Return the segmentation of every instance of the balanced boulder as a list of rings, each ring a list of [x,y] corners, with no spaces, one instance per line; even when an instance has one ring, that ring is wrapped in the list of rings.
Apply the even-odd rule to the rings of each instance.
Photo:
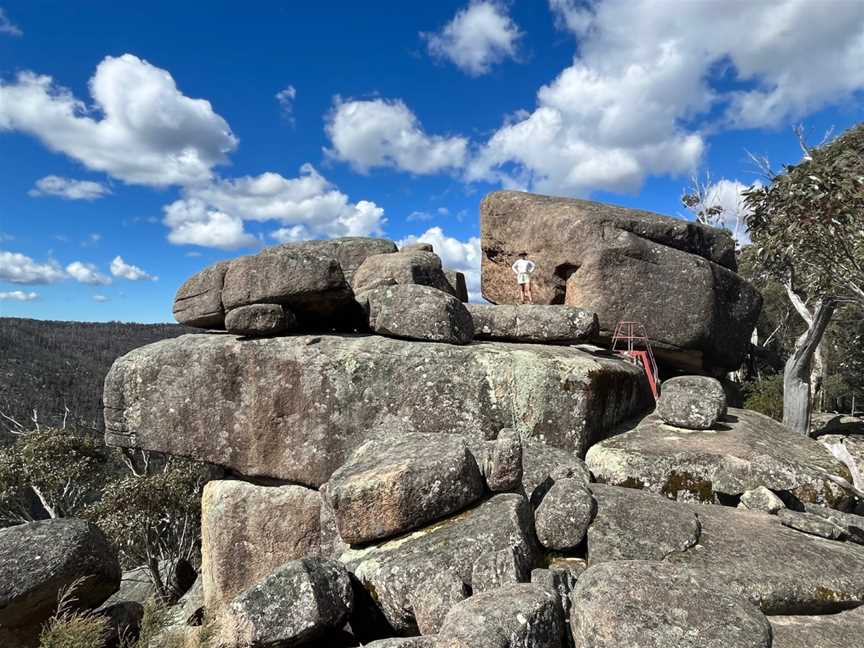
[[[793,432],[771,418],[749,410],[730,408],[725,419],[712,430],[696,431],[667,426],[659,416],[651,415],[640,422],[635,428],[594,445],[586,454],[586,462],[598,481],[647,489],[671,498],[715,502],[724,495],[739,495],[762,485],[775,492],[787,491],[802,502],[818,503],[842,509],[848,505],[848,496],[845,490],[835,483],[832,476],[850,480],[849,469],[837,460],[818,442]]]
[[[558,446],[578,455],[620,420],[639,414],[646,406],[643,372],[621,359],[595,356],[575,348],[520,345],[494,342],[461,346],[407,341],[375,336],[302,335],[244,340],[225,334],[195,334],[162,341],[135,350],[115,361],[106,379],[104,396],[107,444],[181,455],[226,466],[245,476],[271,477],[318,488],[364,441],[388,432],[456,433],[477,442],[494,438],[503,427],[514,427],[523,438]]]
[[[726,413],[726,396],[721,384],[717,379],[706,376],[679,376],[663,382],[661,394],[657,404],[657,414],[669,425],[688,429],[703,430],[712,428]]]
[[[335,561],[304,559],[289,562],[237,596],[223,614],[221,623],[222,641],[227,645],[247,648],[273,648],[303,645],[325,637],[328,633],[338,631],[345,625],[353,606],[353,594],[349,575],[342,565]]]
[[[360,299],[368,315],[368,324],[371,331],[383,335],[400,338],[456,344],[467,344],[473,340],[474,328],[471,316],[463,303],[450,294],[426,285],[402,284],[372,289],[363,293]]]
[[[35,522],[0,529],[0,626],[19,627],[38,625],[52,615],[56,608],[60,591],[75,584],[74,594],[76,606],[86,609],[98,606],[120,587],[121,571],[116,553],[100,530],[91,524],[82,520],[68,518]]]
[[[456,435],[443,434],[404,433],[371,440],[356,450],[344,465],[334,472],[323,491],[335,513],[337,525],[341,538],[349,544],[365,543],[412,530],[449,515],[476,501],[483,493],[483,482],[478,466],[464,439]]]
[[[242,306],[230,311],[225,318],[225,327],[229,333],[246,336],[265,336],[288,332],[297,328],[297,321],[292,312],[277,304],[252,304],[247,306]]]
[[[478,339],[501,340],[550,344],[571,344],[589,339],[596,335],[599,330],[599,323],[595,313],[579,308],[561,305],[514,305],[468,304],[467,306],[474,323],[474,336]]]
[[[358,294],[370,289],[395,285],[416,284],[430,286],[449,293],[454,294],[442,268],[441,259],[431,251],[414,250],[388,254],[380,254],[368,256],[359,267],[354,275],[352,285],[354,292]]]

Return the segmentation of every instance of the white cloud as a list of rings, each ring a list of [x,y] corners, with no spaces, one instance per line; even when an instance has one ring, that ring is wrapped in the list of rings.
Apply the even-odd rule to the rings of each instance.
[[[45,263],[37,263],[31,258],[22,254],[0,250],[0,280],[21,284],[43,284],[54,283],[66,278],[65,272],[55,261],[51,260]]]
[[[430,174],[461,167],[465,164],[468,142],[464,137],[428,135],[423,129],[418,119],[402,101],[381,99],[343,101],[337,97],[332,110],[328,116],[325,129],[333,147],[326,152],[336,159],[350,163],[357,171],[364,173],[375,167],[390,167],[416,174]]]
[[[446,236],[441,227],[436,226],[428,229],[420,235],[411,235],[398,242],[399,247],[415,243],[422,242],[431,244],[436,254],[440,255],[444,268],[451,270],[456,270],[465,274],[470,301],[475,302],[482,301],[480,290],[480,273],[481,251],[479,237],[470,237],[466,242],[453,237]]]
[[[636,191],[648,175],[682,174],[697,166],[704,150],[704,134],[692,124],[697,117],[709,120],[708,128],[774,126],[803,116],[827,104],[843,100],[864,87],[864,3],[835,3],[828,12],[820,4],[795,1],[740,3],[733,12],[723,0],[682,3],[659,3],[648,0],[605,0],[590,6],[567,0],[550,1],[562,27],[572,30],[580,42],[578,57],[555,80],[539,89],[535,111],[503,125],[485,144],[468,169],[468,180],[484,180],[551,193],[583,195],[595,190]],[[731,78],[738,90],[727,90]],[[717,82],[721,74],[726,80],[722,88]]]
[[[7,34],[7,35],[19,37],[23,35],[22,31],[19,27],[12,23],[10,19],[6,16],[4,8],[0,8],[0,34]]]
[[[258,244],[258,240],[244,231],[243,221],[277,222],[281,226],[270,234],[278,241],[296,240],[314,237],[361,236],[382,234],[384,211],[373,202],[364,200],[353,203],[311,165],[305,163],[296,178],[287,178],[272,172],[217,181],[205,186],[188,189],[183,198],[165,208],[165,224],[172,229],[168,239],[174,243],[189,243],[231,249]]]
[[[36,181],[35,186],[27,194],[33,197],[48,196],[56,196],[70,200],[85,200],[89,201],[101,198],[112,192],[104,185],[94,181],[82,181],[50,175]]]
[[[0,292],[0,301],[4,300],[11,301],[32,301],[38,299],[39,297],[38,293],[34,292],[27,292],[16,290],[17,291],[4,292]]]
[[[81,242],[81,247],[95,247],[100,243],[102,239],[102,235],[98,233],[90,233],[86,239]]]
[[[277,93],[275,96],[281,108],[283,115],[293,123],[293,106],[296,95],[296,90],[293,85],[288,85],[287,87]]]
[[[112,261],[110,265],[111,274],[116,277],[121,277],[131,281],[147,280],[152,281],[157,281],[158,277],[148,273],[139,267],[126,263],[122,257],[118,255]]]
[[[520,30],[508,15],[506,6],[501,2],[485,0],[474,0],[465,8],[459,11],[454,17],[440,32],[432,34],[421,34],[427,41],[429,51],[433,56],[451,61],[469,75],[476,76],[488,73],[493,65],[509,58],[515,58],[517,51],[517,44],[521,34]]]
[[[110,285],[112,282],[111,278],[99,272],[94,264],[75,261],[66,266],[66,271],[70,277],[81,283],[92,285]]]
[[[428,221],[434,219],[434,215],[428,212],[422,211],[412,211],[406,218],[406,222],[424,221]]]
[[[94,294],[92,297],[95,302],[99,303],[103,303],[108,301],[111,299],[107,296],[102,294]]]
[[[13,83],[0,83],[0,130],[13,130],[28,133],[38,138],[49,148],[78,160],[91,169],[105,172],[127,183],[160,186],[201,182],[210,179],[212,167],[226,161],[226,154],[236,148],[237,141],[224,119],[214,112],[209,101],[184,97],[168,72],[130,54],[117,57],[107,56],[98,66],[88,86],[95,105],[91,107],[74,97],[69,90],[56,85],[51,77],[27,71],[20,72]]]

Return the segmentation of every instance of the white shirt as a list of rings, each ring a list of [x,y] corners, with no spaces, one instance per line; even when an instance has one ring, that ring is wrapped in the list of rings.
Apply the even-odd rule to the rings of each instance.
[[[512,265],[512,270],[517,274],[529,274],[533,272],[536,266],[534,262],[526,259],[519,259]]]

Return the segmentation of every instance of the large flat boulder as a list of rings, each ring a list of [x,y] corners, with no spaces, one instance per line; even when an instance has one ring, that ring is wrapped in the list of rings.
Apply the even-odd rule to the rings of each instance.
[[[100,530],[88,522],[71,518],[36,522],[0,529],[0,625],[13,628],[37,625],[49,618],[56,609],[59,592],[77,582],[75,592],[76,606],[83,608],[94,608],[103,602],[118,589],[121,581],[121,571],[116,553]]]
[[[478,339],[501,340],[550,344],[570,344],[585,341],[596,335],[599,330],[597,315],[581,308],[559,305],[546,305],[538,304],[520,305],[468,304],[467,308],[471,315],[474,325],[474,337]]]
[[[604,335],[610,333],[618,321],[633,320],[644,323],[659,355],[677,366],[738,368],[761,307],[761,296],[735,272],[734,242],[726,232],[687,221],[590,201],[550,197],[511,191],[497,191],[486,196],[481,204],[482,288],[483,297],[496,304],[517,303],[520,295],[510,266],[523,250],[538,265],[531,279],[535,304],[569,304],[597,312]]]
[[[201,578],[205,604],[210,609],[219,609],[236,595],[248,588],[286,562],[306,557],[333,557],[343,546],[337,542],[333,515],[317,491],[295,485],[277,486],[263,486],[236,480],[216,480],[206,484],[202,497],[202,555]]]
[[[340,558],[372,594],[375,601],[392,627],[401,635],[418,631],[414,605],[424,599],[424,585],[443,572],[450,572],[470,588],[476,562],[482,557],[503,550],[512,551],[526,565],[530,566],[537,560],[539,553],[534,531],[533,516],[525,498],[516,494],[500,494],[467,511],[410,534],[375,545],[346,551]]]
[[[848,468],[837,460],[818,442],[793,432],[767,416],[748,410],[730,408],[726,417],[710,430],[697,431],[668,426],[656,414],[645,418],[633,429],[598,443],[587,452],[586,462],[598,481],[610,484],[643,488],[676,499],[716,502],[721,495],[740,495],[759,486],[775,491],[786,491],[801,501],[822,504],[841,509],[847,505],[847,493],[828,477],[834,475],[850,480]]]
[[[244,475],[267,476],[317,488],[366,440],[390,432],[456,433],[477,441],[494,439],[502,428],[515,428],[523,439],[532,438],[579,454],[624,419],[638,414],[647,405],[644,374],[628,362],[571,348],[489,342],[458,346],[406,341],[374,336],[298,336],[241,340],[226,334],[197,334],[161,341],[132,351],[115,362],[105,381],[106,443],[185,456],[226,466]]]

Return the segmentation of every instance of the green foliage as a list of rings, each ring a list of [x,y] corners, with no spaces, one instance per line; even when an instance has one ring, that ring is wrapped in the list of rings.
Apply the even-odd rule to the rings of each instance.
[[[89,611],[76,610],[74,592],[81,581],[77,581],[60,593],[57,612],[47,623],[40,634],[39,648],[101,648],[104,644],[109,633],[109,624],[106,618],[95,615]]]
[[[744,407],[761,413],[782,422],[783,416],[783,375],[775,375],[755,382],[747,383],[744,388],[745,396]]]

